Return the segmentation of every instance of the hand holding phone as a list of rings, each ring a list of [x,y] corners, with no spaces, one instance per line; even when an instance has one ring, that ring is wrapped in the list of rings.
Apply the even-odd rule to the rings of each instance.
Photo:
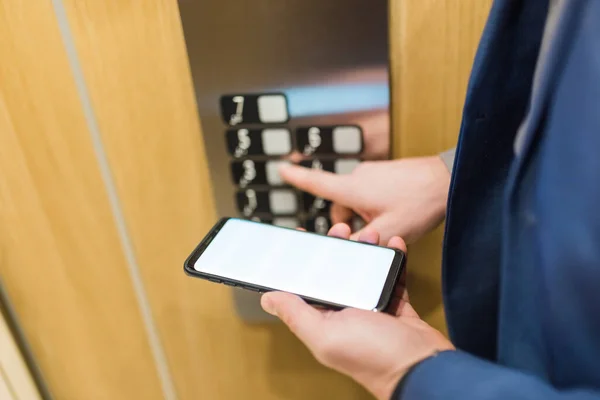
[[[411,305],[405,287],[405,283],[401,280],[398,284],[391,304],[385,314],[350,308],[339,311],[325,311],[314,309],[297,296],[283,292],[272,292],[262,296],[261,303],[265,311],[277,316],[310,350],[317,360],[326,366],[351,377],[366,388],[378,399],[389,399],[403,375],[416,363],[439,352],[455,349],[445,336],[422,320]],[[369,227],[362,231],[358,240],[379,244],[380,234]],[[344,224],[336,224],[331,229],[328,235],[345,238],[350,238],[350,228]],[[406,250],[405,242],[399,237],[392,237],[387,243],[389,247]]]
[[[349,307],[367,310],[383,311],[387,306],[402,271],[405,257],[403,251],[331,237],[234,218],[224,218],[218,222],[186,260],[184,268],[188,275],[260,292],[283,291],[297,294],[309,303],[337,309]]]

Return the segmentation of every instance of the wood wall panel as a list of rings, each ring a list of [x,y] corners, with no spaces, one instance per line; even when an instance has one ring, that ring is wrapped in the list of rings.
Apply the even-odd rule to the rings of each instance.
[[[0,1],[0,144],[0,275],[49,388],[56,399],[157,399],[161,397],[154,366],[131,287],[130,281],[85,122],[50,0]]]
[[[240,321],[233,308],[231,292],[228,288],[185,277],[182,268],[184,259],[215,221],[215,211],[178,10],[175,0],[147,0],[143,2],[119,0],[66,0],[66,5],[82,65],[128,224],[178,394],[180,399],[333,399],[367,399],[367,394],[350,380],[317,364],[305,348],[280,324],[249,326]]]
[[[391,0],[390,5],[391,9],[391,72],[393,84],[393,151],[396,158],[428,155],[435,154],[455,146],[458,135],[467,83],[476,49],[491,5],[492,0]],[[428,322],[440,329],[445,330],[441,293],[441,251],[444,227],[440,227],[409,248],[409,289],[414,306]]]

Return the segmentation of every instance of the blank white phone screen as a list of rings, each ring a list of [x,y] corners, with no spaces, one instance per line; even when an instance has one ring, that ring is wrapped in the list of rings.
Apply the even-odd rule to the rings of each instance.
[[[369,310],[376,308],[396,252],[391,249],[352,242],[238,219],[229,219],[224,225],[193,266],[197,271],[253,284],[280,291],[284,291],[350,307]]]

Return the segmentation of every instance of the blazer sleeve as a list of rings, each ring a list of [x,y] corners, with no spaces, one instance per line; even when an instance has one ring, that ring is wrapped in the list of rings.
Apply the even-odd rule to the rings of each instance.
[[[600,400],[600,392],[585,388],[572,388],[568,390],[559,390],[536,377],[483,360],[461,351],[448,351],[427,359],[416,366],[405,379],[401,382],[393,395],[391,400],[504,400],[508,399],[515,400]]]

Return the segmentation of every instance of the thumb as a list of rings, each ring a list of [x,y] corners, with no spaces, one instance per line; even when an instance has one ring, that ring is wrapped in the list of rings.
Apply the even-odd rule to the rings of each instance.
[[[318,197],[320,197],[349,206],[348,201],[352,194],[349,190],[348,179],[348,175],[341,175],[321,170],[291,165],[284,165],[279,170],[280,174],[284,181],[302,190],[310,193]]]
[[[270,292],[263,295],[261,299],[261,307],[268,313],[281,319],[284,324],[302,341],[308,345],[317,342],[319,335],[319,329],[323,319],[322,313],[309,305],[299,297],[290,293],[280,292]]]

